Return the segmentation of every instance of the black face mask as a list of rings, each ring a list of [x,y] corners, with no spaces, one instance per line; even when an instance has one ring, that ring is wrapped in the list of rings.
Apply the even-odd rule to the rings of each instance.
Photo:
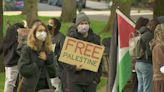
[[[48,30],[52,30],[54,28],[50,25],[47,25]]]

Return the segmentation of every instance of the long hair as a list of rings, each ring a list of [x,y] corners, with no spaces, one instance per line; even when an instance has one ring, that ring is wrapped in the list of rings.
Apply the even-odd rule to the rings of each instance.
[[[156,44],[160,44],[161,47],[164,51],[164,24],[158,24],[154,32],[154,38],[150,43],[150,48],[153,49],[153,48]]]
[[[33,27],[28,36],[27,43],[28,46],[32,49],[36,51],[41,51],[42,49],[42,48],[48,53],[52,51],[52,43],[51,39],[50,34],[47,29],[45,25],[42,23],[37,26]],[[36,35],[36,33],[40,27],[46,28],[44,30],[47,34],[47,36],[44,42],[43,41],[43,45],[40,45],[41,41],[38,40],[35,35]]]
[[[164,41],[164,24],[158,24],[154,32],[154,38],[156,39],[160,39],[158,40]]]
[[[61,22],[56,18],[52,18],[49,20],[53,20],[54,26],[57,26],[55,28],[54,35],[58,33],[61,27]]]
[[[17,29],[22,28],[24,28],[24,25],[21,23],[16,23],[12,25],[7,28],[6,34],[3,41],[3,45],[4,51],[5,51],[11,47],[12,45],[13,47],[13,44],[17,43],[17,38],[18,36]]]
[[[140,28],[147,25],[149,21],[149,19],[142,17],[140,17],[136,22],[136,24],[135,29],[139,30]]]

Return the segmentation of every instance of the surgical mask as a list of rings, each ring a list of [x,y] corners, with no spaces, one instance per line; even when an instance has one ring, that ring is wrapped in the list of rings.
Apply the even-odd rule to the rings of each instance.
[[[79,24],[77,28],[79,33],[85,33],[89,31],[89,24]]]
[[[46,37],[47,37],[47,33],[44,31],[40,32],[36,32],[36,38],[41,41],[45,41]]]
[[[48,30],[52,30],[53,29],[53,25],[49,24],[47,26]]]

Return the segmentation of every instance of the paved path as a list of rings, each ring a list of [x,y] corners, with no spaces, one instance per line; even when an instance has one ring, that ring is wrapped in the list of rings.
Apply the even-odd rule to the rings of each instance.
[[[98,10],[107,10],[108,8],[108,4],[106,2],[102,1],[100,2],[87,0],[86,3],[86,9],[87,9],[91,10],[89,9]],[[39,11],[45,11],[49,10],[47,11],[61,10],[62,7],[55,6],[51,5],[49,5],[46,3],[38,3],[38,7]]]
[[[86,3],[86,8],[98,10],[104,10],[108,9],[109,4],[104,1],[99,2],[95,1],[91,1],[87,0]]]
[[[86,5],[87,8],[82,10],[88,15],[90,19],[95,20],[106,21],[104,22],[108,21],[108,19],[110,15],[110,10],[108,9],[108,5],[107,3],[102,1],[100,2],[93,1],[87,0]],[[38,11],[39,9],[38,15],[41,16],[47,16],[56,17],[60,17],[61,13],[61,9],[62,11],[61,7],[53,6],[43,3],[38,3]],[[149,10],[141,10],[139,13],[137,9],[132,9],[131,12],[131,18],[135,21],[137,19],[139,18],[137,17],[143,16],[147,18],[152,19],[153,12]],[[4,11],[4,15],[18,15],[22,13],[19,11]],[[100,11],[97,11],[98,10]]]
[[[104,22],[108,21],[108,19],[110,15],[110,10],[97,11],[95,10],[84,10],[84,12],[91,18],[89,19],[97,20],[106,21]],[[138,19],[138,17],[142,16],[146,17],[150,19],[152,19],[153,12],[149,10],[141,10],[139,13],[137,10],[133,9],[132,11],[131,9],[131,18],[134,20]],[[39,11],[38,14],[40,16],[47,16],[56,17],[60,17],[61,13],[61,10],[56,10],[54,11]],[[6,11],[5,10],[4,15],[18,15],[22,13],[19,11]]]

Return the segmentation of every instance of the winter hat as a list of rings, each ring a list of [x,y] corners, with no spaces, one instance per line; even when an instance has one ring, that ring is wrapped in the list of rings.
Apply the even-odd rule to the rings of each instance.
[[[74,24],[78,25],[81,21],[88,21],[89,24],[90,22],[90,21],[88,17],[84,12],[80,12],[77,16],[76,19],[76,23]]]

